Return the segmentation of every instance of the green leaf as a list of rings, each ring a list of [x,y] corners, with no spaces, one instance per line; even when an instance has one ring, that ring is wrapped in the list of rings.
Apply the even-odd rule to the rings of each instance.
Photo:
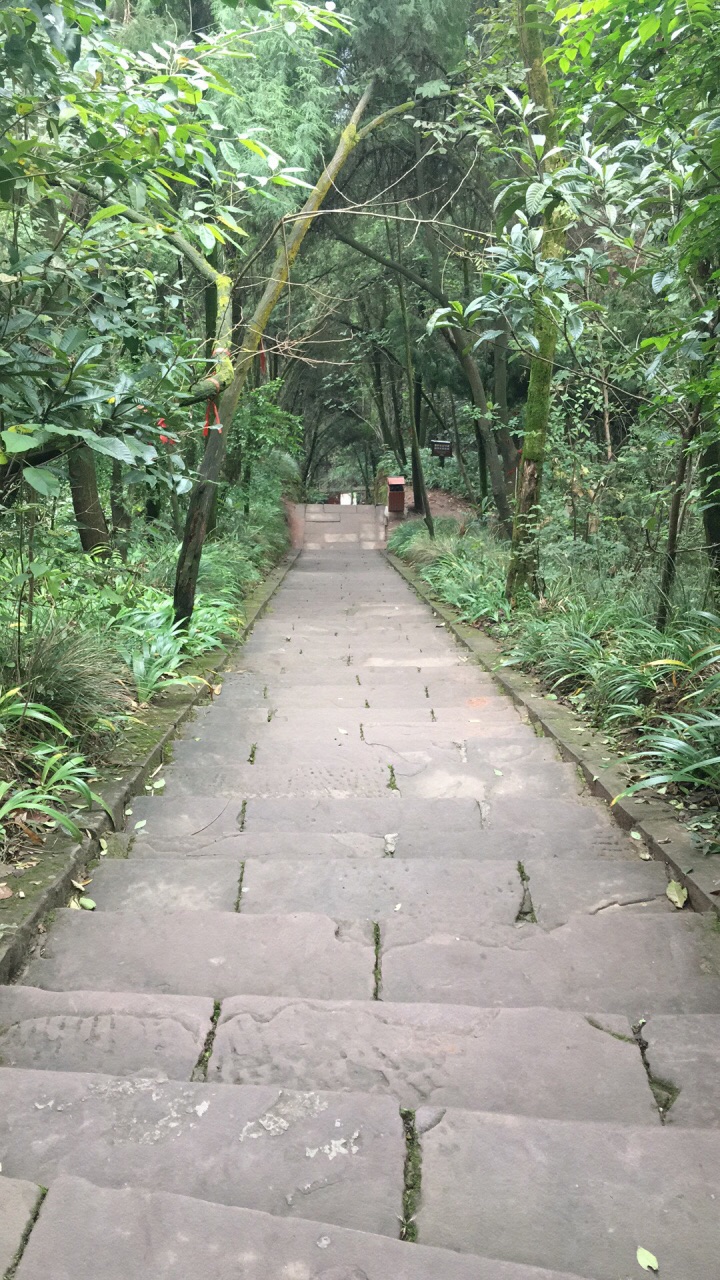
[[[32,434],[8,429],[0,432],[3,442],[6,454],[17,454],[25,452],[43,442]]]
[[[533,182],[528,186],[525,198],[526,211],[531,218],[542,210],[546,202],[547,189],[543,183],[537,182]]]
[[[642,1247],[638,1247],[636,1256],[638,1262],[643,1269],[647,1271],[652,1270],[659,1273],[659,1265],[655,1256],[647,1250]]]
[[[60,491],[59,481],[54,473],[45,468],[39,467],[26,466],[23,470],[23,478],[34,490],[44,496],[51,497],[57,496]]]
[[[117,204],[113,204],[97,211],[89,220],[87,224],[88,229],[101,222],[127,212],[127,206],[123,204]]]
[[[79,904],[82,909],[88,910],[92,911],[96,909],[96,905],[95,901],[88,897],[79,897]]]
[[[645,44],[658,30],[660,26],[660,19],[657,14],[651,14],[642,20],[639,26],[638,31],[641,44]]]
[[[203,246],[208,252],[212,252],[217,242],[210,227],[202,224],[194,228],[198,238]]]
[[[673,880],[669,882],[666,891],[666,895],[672,904],[679,909],[683,909],[688,897],[688,891],[680,882]],[[658,1266],[655,1262],[655,1270]]]

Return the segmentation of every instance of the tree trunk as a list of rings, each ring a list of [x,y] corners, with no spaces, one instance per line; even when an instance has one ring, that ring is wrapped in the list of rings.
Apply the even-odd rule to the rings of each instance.
[[[530,377],[527,396],[521,466],[512,536],[512,547],[506,587],[507,598],[512,604],[519,594],[528,590],[539,593],[539,547],[538,542],[540,503],[557,336],[556,325],[552,314],[541,297],[535,307],[534,332],[538,347],[530,362]],[[537,127],[544,132],[548,150],[556,146],[555,110],[544,60],[544,48],[537,7],[531,0],[517,0],[517,20],[520,43],[530,97],[541,110]],[[544,258],[560,257],[564,250],[565,238],[561,212],[556,210],[544,217],[542,251]],[[557,159],[542,168],[555,167]]]
[[[126,560],[131,526],[131,516],[125,505],[122,465],[118,460],[112,459],[112,467],[110,489],[110,504],[113,540],[123,560]]]
[[[494,401],[501,424],[496,430],[499,451],[502,457],[507,485],[511,490],[514,485],[518,459],[518,451],[508,427],[507,379],[508,333],[507,323],[502,320],[503,333],[496,338],[493,344],[494,370],[494,382],[493,391]]]
[[[660,587],[660,600],[656,622],[658,630],[663,631],[666,627],[670,611],[671,595],[675,579],[681,508],[689,457],[688,448],[696,433],[700,414],[700,403],[693,412],[692,419],[682,434],[682,439],[676,465],[668,523],[668,531],[663,563]]]
[[[703,499],[703,522],[707,552],[710,560],[715,586],[720,588],[720,441],[713,439],[703,448],[700,457],[700,477]]]
[[[99,498],[94,454],[88,446],[82,445],[71,450],[68,455],[68,470],[73,506],[82,548],[85,553],[103,557],[108,555],[110,550],[110,541],[107,524]]]
[[[354,148],[374,129],[391,117],[407,109],[407,102],[377,117],[362,129],[357,128],[371,96],[372,84],[363,94],[349,122],[342,134],[334,155],[324,170],[299,214],[289,224],[290,228],[277,254],[268,283],[246,327],[230,385],[223,391],[219,406],[222,430],[211,430],[196,485],[191,493],[183,540],[177,568],[174,598],[175,620],[186,625],[192,614],[197,579],[212,498],[221,475],[225,451],[225,433],[230,429],[235,411],[272,312],[288,284],[292,267],[306,235],[326,197],[334,188],[337,177]],[[219,303],[218,343],[226,361],[231,325],[231,281],[221,276],[224,294]]]
[[[460,330],[447,330],[468,382],[476,411],[475,416],[476,432],[479,432],[483,447],[493,495],[498,514],[501,530],[505,537],[509,537],[512,526],[512,517],[501,460],[488,415],[488,408],[483,385],[476,363],[471,354],[469,344],[469,336]]]

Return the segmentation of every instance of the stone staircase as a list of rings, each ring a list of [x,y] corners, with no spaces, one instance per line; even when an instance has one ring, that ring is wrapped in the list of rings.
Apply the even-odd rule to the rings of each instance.
[[[617,830],[604,808],[580,793],[576,773],[521,718],[377,553],[383,531],[372,508],[307,509],[305,550],[246,645],[217,702],[199,712],[175,747],[162,795],[138,798],[128,812],[129,858],[102,860],[89,889],[98,911],[59,910],[20,984],[0,989],[0,1270],[19,1280],[241,1280],[640,1280],[638,1245],[657,1255],[662,1280],[711,1280],[720,1273],[720,935],[713,921],[670,906],[662,867],[639,860],[637,844]]]

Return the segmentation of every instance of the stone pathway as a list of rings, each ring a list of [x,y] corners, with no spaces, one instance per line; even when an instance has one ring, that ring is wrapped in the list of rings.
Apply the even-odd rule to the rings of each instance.
[[[0,989],[0,1265],[21,1280],[390,1280],[641,1280],[638,1245],[658,1257],[661,1280],[713,1280],[720,1268],[720,934],[714,921],[670,907],[662,867],[644,862],[604,809],[580,793],[576,773],[520,717],[380,555],[381,531],[372,508],[307,508],[305,550],[245,646],[215,705],[203,709],[176,744],[162,796],[137,799],[127,822],[134,839],[128,860],[105,860],[92,876],[96,913],[60,910],[20,985]],[[11,1264],[24,1233],[29,1236],[16,1273]]]

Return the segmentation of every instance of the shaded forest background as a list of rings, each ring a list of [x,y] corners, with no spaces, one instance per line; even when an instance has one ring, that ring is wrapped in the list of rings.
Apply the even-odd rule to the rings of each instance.
[[[284,500],[318,501],[343,488],[382,502],[387,474],[406,475],[418,518],[396,528],[391,543],[468,622],[491,629],[511,660],[529,668],[628,755],[635,787],[660,789],[715,847],[720,769],[720,446],[717,361],[720,180],[717,3],[594,0],[566,5],[432,0],[237,3],[153,0],[32,0],[0,10],[0,819],[6,858],[49,824],[73,830],[119,735],[174,683],[192,681],[192,662],[233,639],[247,595],[288,547]],[[426,494],[437,485],[469,502],[473,518],[433,521]],[[452,441],[453,457],[442,467],[429,451],[432,437]]]

